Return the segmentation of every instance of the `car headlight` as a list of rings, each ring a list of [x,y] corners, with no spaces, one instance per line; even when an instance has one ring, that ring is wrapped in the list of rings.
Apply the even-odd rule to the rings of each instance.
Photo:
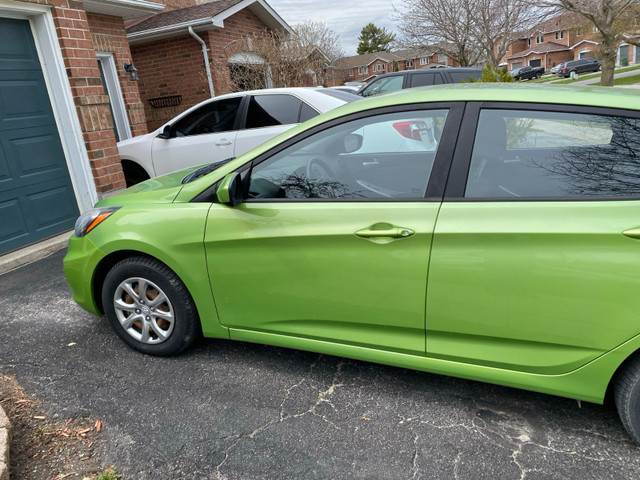
[[[98,208],[90,210],[82,214],[77,220],[75,224],[75,233],[76,237],[83,237],[105,220],[121,207],[107,207],[105,208]]]

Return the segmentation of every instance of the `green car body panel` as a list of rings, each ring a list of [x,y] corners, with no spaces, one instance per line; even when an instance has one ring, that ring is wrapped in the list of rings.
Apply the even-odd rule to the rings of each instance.
[[[191,201],[257,156],[314,127],[349,114],[400,105],[436,102],[537,102],[580,105],[640,110],[638,94],[611,89],[496,85],[460,85],[403,91],[349,104],[312,119],[188,184],[180,184],[188,170],[150,180],[96,206],[123,206],[83,238],[72,237],[64,265],[74,299],[93,314],[101,314],[95,288],[107,264],[124,255],[140,253],[157,258],[182,278],[196,304],[205,336],[291,347],[499,384],[601,403],[614,372],[640,345],[640,242],[621,233],[640,226],[640,201],[468,202],[429,201],[393,202],[247,202],[235,207],[220,204]],[[408,238],[362,238],[356,234],[360,229],[410,228]]]

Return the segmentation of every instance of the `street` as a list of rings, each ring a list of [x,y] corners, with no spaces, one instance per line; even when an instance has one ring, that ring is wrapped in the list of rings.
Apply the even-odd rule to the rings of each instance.
[[[267,479],[424,479],[428,478],[495,479],[615,479],[640,477],[640,450],[631,443],[613,407],[582,403],[581,409],[573,400],[311,353],[221,340],[203,340],[176,358],[155,358],[130,351],[110,330],[105,320],[82,311],[72,300],[62,272],[63,251],[0,277],[0,372],[15,375],[26,391],[40,399],[47,414],[61,418],[91,415],[103,420],[105,441],[98,448],[106,463],[130,479],[228,478]]]

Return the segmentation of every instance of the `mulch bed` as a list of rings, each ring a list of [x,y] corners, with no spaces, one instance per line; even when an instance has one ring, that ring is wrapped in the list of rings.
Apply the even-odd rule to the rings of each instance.
[[[47,417],[40,409],[38,400],[24,392],[13,377],[0,373],[0,403],[11,423],[10,474],[11,480],[51,480],[95,478],[101,470],[101,460],[95,456],[94,446],[100,441],[101,420],[93,418],[72,418],[61,420]]]

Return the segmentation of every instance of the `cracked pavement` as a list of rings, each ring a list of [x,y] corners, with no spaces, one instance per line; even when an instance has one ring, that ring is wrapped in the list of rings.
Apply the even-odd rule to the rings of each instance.
[[[580,409],[575,401],[502,387],[294,350],[220,340],[203,340],[177,358],[154,358],[131,351],[112,334],[106,322],[83,311],[72,301],[62,272],[62,252],[0,277],[0,371],[15,375],[25,390],[41,399],[48,414],[62,418],[90,415],[103,419],[103,442],[99,447],[105,462],[132,479],[486,479],[640,479],[640,449],[631,443],[613,408],[584,403]]]

